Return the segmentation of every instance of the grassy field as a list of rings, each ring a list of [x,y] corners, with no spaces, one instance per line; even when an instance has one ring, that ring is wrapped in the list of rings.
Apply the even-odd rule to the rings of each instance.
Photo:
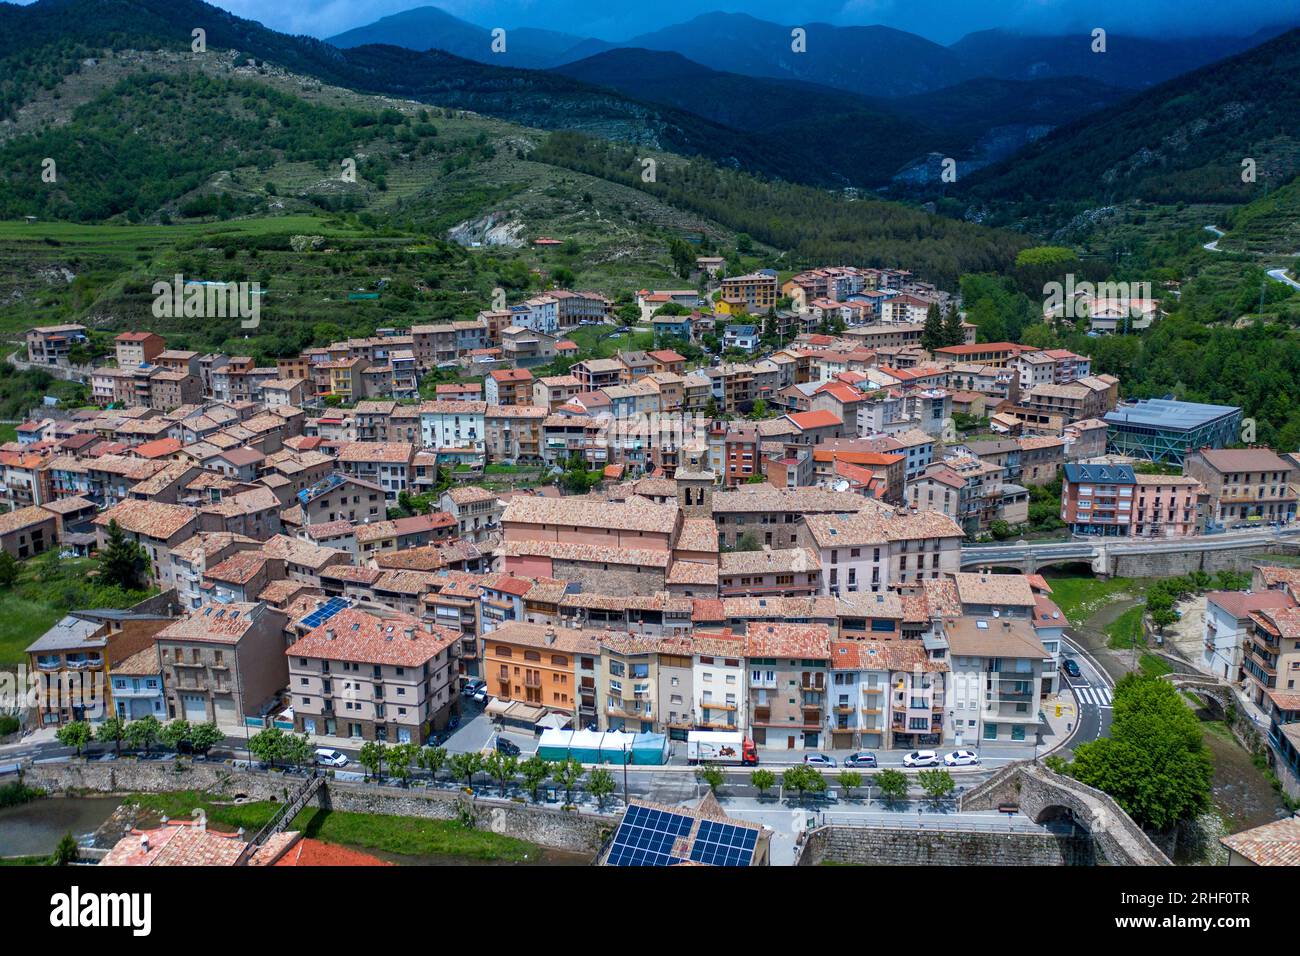
[[[13,424],[0,424],[0,443],[12,442],[17,440],[17,426]]]
[[[94,559],[61,559],[50,553],[23,562],[19,580],[12,588],[0,591],[0,669],[12,668],[26,661],[25,649],[70,610],[89,608],[125,608],[140,601],[153,592],[129,592],[97,584],[92,577],[98,562]]]
[[[293,829],[303,830],[304,835],[331,843],[413,857],[454,857],[479,861],[523,862],[541,855],[542,848],[524,841],[486,831],[469,828],[459,822],[397,816],[328,811],[309,806],[294,819]],[[189,819],[191,810],[202,807],[209,822],[220,828],[236,829],[242,827],[248,832],[256,832],[270,819],[279,805],[272,801],[227,805],[213,802],[211,795],[189,790],[169,793],[132,795],[126,800],[172,818]]]
[[[1126,578],[1113,578],[1101,580],[1091,575],[1054,575],[1049,571],[1044,575],[1052,589],[1052,598],[1070,623],[1077,626],[1109,603],[1123,596],[1133,596],[1141,593],[1145,586],[1141,580]]]

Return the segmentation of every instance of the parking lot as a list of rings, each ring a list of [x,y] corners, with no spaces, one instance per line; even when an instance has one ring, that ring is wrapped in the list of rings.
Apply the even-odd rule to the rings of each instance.
[[[493,746],[498,734],[520,747],[520,759],[525,759],[535,753],[538,744],[537,737],[523,729],[511,727],[500,730],[494,721],[484,710],[484,706],[465,696],[461,696],[461,724],[441,745],[450,753],[477,752]]]

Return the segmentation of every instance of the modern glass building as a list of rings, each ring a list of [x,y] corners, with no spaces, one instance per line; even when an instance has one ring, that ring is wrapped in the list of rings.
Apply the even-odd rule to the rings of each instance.
[[[1198,448],[1223,448],[1240,440],[1242,413],[1239,407],[1184,402],[1162,399],[1146,399],[1118,406],[1104,416],[1108,429],[1107,452],[1137,459],[1181,465],[1186,454]]]

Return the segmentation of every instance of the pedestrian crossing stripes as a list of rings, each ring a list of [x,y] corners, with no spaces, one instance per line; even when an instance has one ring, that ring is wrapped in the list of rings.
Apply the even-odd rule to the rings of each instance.
[[[1085,685],[1074,685],[1073,689],[1080,702],[1106,709],[1110,708],[1112,703],[1112,693],[1107,687],[1096,687]]]

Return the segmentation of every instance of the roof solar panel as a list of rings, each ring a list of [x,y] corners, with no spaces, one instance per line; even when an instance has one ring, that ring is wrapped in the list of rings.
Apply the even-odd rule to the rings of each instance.
[[[334,597],[302,619],[301,624],[309,628],[317,627],[337,614],[344,609],[351,606],[351,602],[342,598]]]

